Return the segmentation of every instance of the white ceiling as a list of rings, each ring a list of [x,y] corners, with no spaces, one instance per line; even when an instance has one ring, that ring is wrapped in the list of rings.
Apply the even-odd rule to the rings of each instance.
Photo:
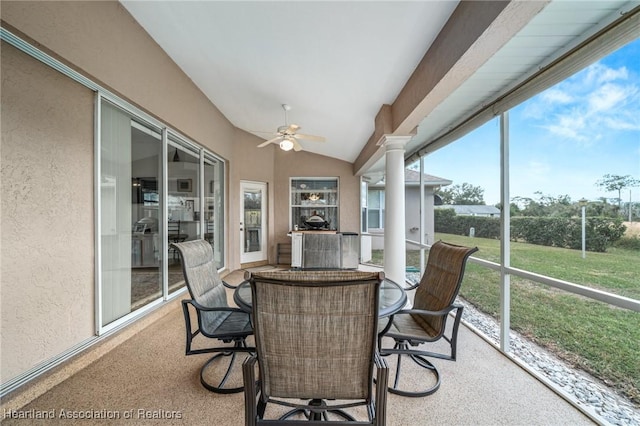
[[[375,117],[383,104],[392,104],[419,62],[457,5],[458,1],[340,1],[276,1],[121,1],[127,10],[235,126],[268,139],[284,121],[283,104],[291,105],[287,122],[301,125],[301,133],[325,136],[326,143],[301,142],[305,150],[353,162],[373,133]],[[637,0],[576,1],[554,0],[529,22],[527,26],[441,103],[422,121],[417,134],[407,148],[408,153],[507,90],[597,29],[616,18],[621,8],[627,10],[640,4]]]

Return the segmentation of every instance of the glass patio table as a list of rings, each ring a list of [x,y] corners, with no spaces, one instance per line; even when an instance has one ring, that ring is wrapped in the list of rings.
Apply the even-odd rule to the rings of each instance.
[[[407,295],[403,287],[389,279],[385,278],[381,284],[379,294],[379,318],[387,317],[395,313],[404,307],[407,301]],[[234,293],[234,301],[239,308],[247,312],[252,312],[252,299],[250,283],[244,280],[236,289]]]

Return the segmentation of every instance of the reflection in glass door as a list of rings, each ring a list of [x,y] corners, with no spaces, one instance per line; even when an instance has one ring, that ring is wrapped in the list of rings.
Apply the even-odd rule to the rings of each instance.
[[[168,165],[167,226],[167,232],[168,244],[194,240],[201,238],[200,219],[200,192],[199,188],[200,176],[200,164],[199,151],[183,142],[171,134],[169,140],[167,164]],[[184,286],[183,273],[179,253],[169,246],[168,259],[168,281],[170,293]]]
[[[160,217],[159,202],[162,141],[160,130],[138,121],[134,121],[131,115],[107,101],[101,101],[100,214],[101,283],[100,294],[102,327],[161,297],[161,245],[159,223]]]
[[[240,219],[241,251],[241,263],[257,262],[267,260],[266,242],[266,194],[267,188],[266,183],[250,182],[241,182],[241,215]]]
[[[224,238],[225,162],[219,158],[163,127],[150,117],[146,118],[98,95],[100,111],[98,147],[99,159],[98,217],[99,227],[97,258],[98,272],[98,322],[100,329],[125,320],[130,314],[169,295],[164,293],[165,277],[170,294],[185,286],[178,252],[166,248],[168,243],[206,238],[211,243],[218,268],[225,266]]]
[[[205,154],[204,169],[204,208],[203,212],[204,239],[212,245],[217,268],[222,268],[224,264],[224,218],[223,203],[224,189],[223,184],[224,180],[224,171],[223,162],[209,155]]]

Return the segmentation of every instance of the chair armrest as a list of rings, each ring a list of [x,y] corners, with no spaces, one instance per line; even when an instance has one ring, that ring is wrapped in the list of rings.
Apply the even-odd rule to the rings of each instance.
[[[410,291],[415,289],[420,285],[420,281],[416,282],[418,283],[412,284],[410,281],[406,280],[405,279],[405,283],[409,286],[403,288],[406,291]]]
[[[242,282],[238,285],[232,285],[228,283],[224,280],[222,280],[224,287],[231,289],[235,289],[240,285],[245,283],[246,281],[246,280]]]
[[[192,299],[187,300],[183,300],[183,303],[188,303],[195,307],[199,311],[213,312],[216,311],[239,312],[246,313],[246,312],[236,307],[206,307],[200,304]]]
[[[417,309],[404,309],[399,311],[394,314],[394,316],[405,314],[417,314],[435,316],[442,316],[447,314],[454,310],[462,308],[461,305],[454,304],[449,306],[444,309],[437,311],[433,311]]]

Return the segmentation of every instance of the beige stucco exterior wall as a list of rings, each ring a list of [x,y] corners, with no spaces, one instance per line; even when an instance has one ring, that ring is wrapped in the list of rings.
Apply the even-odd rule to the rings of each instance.
[[[149,113],[159,118],[180,132],[226,159],[231,159],[234,127],[137,23],[120,3],[115,1],[3,1],[0,11],[3,22],[8,24],[36,42],[39,46],[65,62]]]
[[[241,130],[236,130],[235,141],[233,147],[233,154],[236,159],[230,166],[229,203],[228,207],[230,228],[227,233],[230,250],[228,254],[228,264],[231,269],[239,269],[241,264],[240,253],[241,248],[240,233],[240,216],[241,212],[240,181],[263,182],[267,184],[267,207],[268,211],[267,218],[267,235],[269,260],[272,260],[272,245],[275,227],[273,178],[274,174],[274,154],[275,144],[259,149],[255,147],[264,140]]]
[[[95,333],[94,279],[93,92],[9,46],[2,45],[2,142],[0,162],[2,169],[1,251],[0,288],[2,298],[1,337],[2,353],[0,379],[3,383],[91,338]],[[257,150],[258,138],[235,128],[164,53],[118,2],[3,2],[0,11],[4,27],[225,159],[227,163],[226,257],[229,270],[240,267],[239,218],[239,189],[241,180],[267,182],[269,194],[269,260],[274,261],[276,241],[287,241],[289,181],[290,176],[340,176],[340,230],[357,231],[359,222],[359,184],[349,163],[305,152],[285,153],[273,146]]]
[[[92,336],[94,332],[94,306],[93,145],[93,107],[94,97],[92,92],[3,42],[1,50],[2,99],[1,122],[1,213],[0,220],[1,366],[0,378],[3,382]]]

